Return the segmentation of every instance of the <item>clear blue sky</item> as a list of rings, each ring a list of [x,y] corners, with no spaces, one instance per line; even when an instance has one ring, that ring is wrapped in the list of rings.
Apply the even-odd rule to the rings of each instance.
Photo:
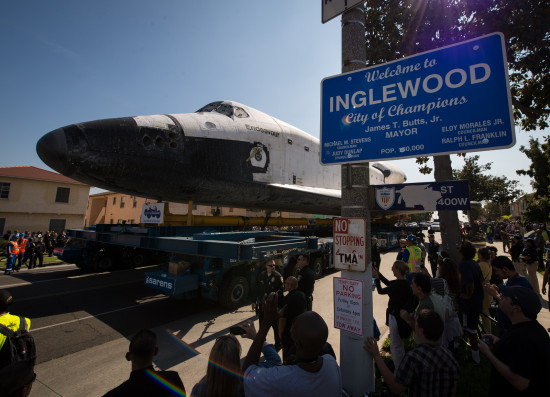
[[[92,1],[66,0],[4,2],[0,19],[0,40],[2,52],[0,67],[0,95],[1,135],[0,166],[29,165],[49,169],[38,157],[35,150],[36,141],[47,132],[67,124],[105,118],[164,113],[189,113],[214,100],[234,100],[259,109],[318,137],[320,125],[320,83],[323,78],[341,73],[341,30],[339,17],[323,25],[321,21],[321,0],[236,0],[230,1],[210,0],[96,0]],[[529,179],[516,176],[515,169],[528,167],[530,162],[518,149],[520,144],[527,144],[529,134],[519,131],[516,146],[506,150],[479,152],[482,162],[493,162],[492,174],[520,180],[524,190],[530,191]],[[395,161],[407,172],[410,182],[430,181],[433,177],[419,174],[414,159]],[[453,155],[453,168],[459,168],[464,162]],[[542,138],[543,131],[534,134]]]

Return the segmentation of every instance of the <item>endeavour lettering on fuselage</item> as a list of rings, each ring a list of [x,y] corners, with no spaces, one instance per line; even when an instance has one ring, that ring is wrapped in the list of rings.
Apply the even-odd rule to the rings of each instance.
[[[255,126],[251,126],[247,124],[245,124],[245,126],[248,130],[252,130],[277,137],[281,134],[278,132],[269,130],[259,127]]]

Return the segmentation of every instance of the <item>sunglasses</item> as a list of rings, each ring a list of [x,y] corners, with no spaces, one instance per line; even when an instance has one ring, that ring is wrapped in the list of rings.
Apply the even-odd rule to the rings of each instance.
[[[271,267],[275,267],[275,265],[273,264],[269,264],[266,266]]]

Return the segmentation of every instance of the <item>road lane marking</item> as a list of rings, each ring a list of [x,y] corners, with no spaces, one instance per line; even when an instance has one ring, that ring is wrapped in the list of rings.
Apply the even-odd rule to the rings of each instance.
[[[119,274],[123,272],[127,272],[135,270],[147,269],[148,268],[154,267],[157,265],[146,266],[137,268],[124,270],[115,272],[103,272],[99,273],[83,274],[79,275],[60,278],[55,278],[46,280],[42,280],[21,282],[14,284],[7,284],[0,287],[0,289],[7,288],[22,286],[37,284],[43,283],[63,280],[74,279],[99,276],[107,274]],[[54,272],[64,271],[66,270],[54,270]],[[44,273],[43,271],[39,273]]]
[[[159,296],[157,295],[150,300],[134,305],[105,312],[93,315],[86,316],[81,318],[59,323],[46,326],[38,328],[32,328],[31,331],[34,332],[55,327],[68,324],[85,320],[92,318],[95,318],[109,314],[115,313],[117,312],[134,308],[161,301],[171,297],[163,295]]]

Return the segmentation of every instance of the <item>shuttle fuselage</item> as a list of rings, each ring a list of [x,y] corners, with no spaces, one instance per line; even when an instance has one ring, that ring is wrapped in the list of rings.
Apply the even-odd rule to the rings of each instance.
[[[53,131],[42,137],[37,144],[37,151],[41,159],[54,170],[81,182],[105,189],[143,197],[180,202],[192,200],[197,203],[255,209],[277,210],[334,215],[340,214],[340,166],[322,166],[319,161],[319,140],[291,125],[250,107],[231,101],[220,101],[209,104],[195,113],[183,114],[142,116],[100,120],[70,125]],[[370,184],[403,183],[406,178],[404,173],[390,162],[371,163]]]

